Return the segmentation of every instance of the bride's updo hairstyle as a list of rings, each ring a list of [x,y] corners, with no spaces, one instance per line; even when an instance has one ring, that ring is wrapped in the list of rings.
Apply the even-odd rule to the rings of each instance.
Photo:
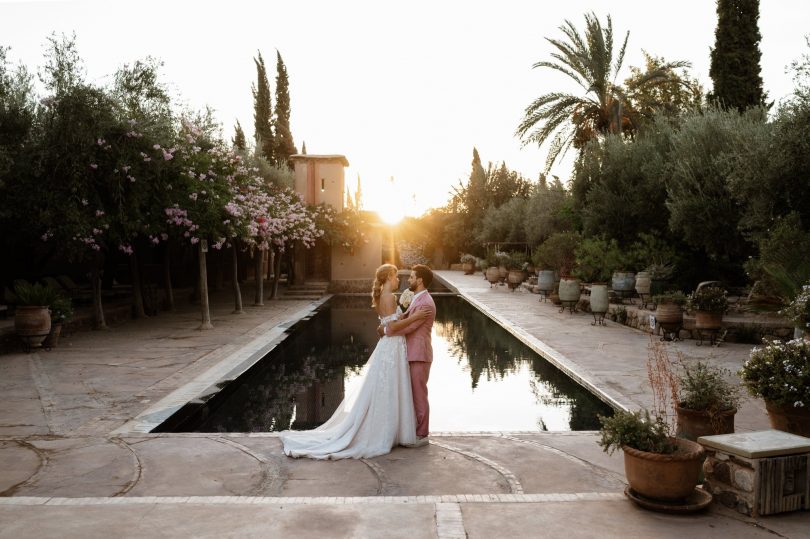
[[[376,308],[379,302],[383,285],[391,278],[391,276],[397,272],[397,267],[392,264],[383,264],[375,271],[375,278],[371,294],[372,298],[372,308]]]

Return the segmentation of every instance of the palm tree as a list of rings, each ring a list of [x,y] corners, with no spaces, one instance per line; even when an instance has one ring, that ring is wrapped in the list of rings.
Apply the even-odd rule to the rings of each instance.
[[[560,92],[547,93],[534,100],[525,110],[525,115],[516,132],[524,145],[535,142],[540,146],[551,139],[545,172],[549,171],[557,157],[566,152],[572,144],[579,150],[589,141],[609,133],[631,135],[638,126],[636,115],[624,90],[616,81],[623,62],[629,35],[627,31],[614,63],[614,46],[611,16],[607,16],[607,26],[603,27],[594,13],[585,14],[586,28],[584,36],[580,35],[573,23],[567,20],[560,28],[568,41],[546,38],[558,51],[551,54],[553,61],[538,61],[532,68],[544,67],[560,71],[572,79],[584,90],[584,94],[577,95]],[[673,69],[690,66],[687,62],[668,62],[645,74],[638,80],[637,85],[658,84],[669,80]]]

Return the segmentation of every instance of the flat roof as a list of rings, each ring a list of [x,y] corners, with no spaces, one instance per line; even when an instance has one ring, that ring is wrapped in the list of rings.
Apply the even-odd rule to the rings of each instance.
[[[349,163],[347,159],[344,155],[336,154],[294,154],[290,156],[290,159],[295,160],[310,160],[333,161],[337,161],[342,163],[346,167],[350,167]]]

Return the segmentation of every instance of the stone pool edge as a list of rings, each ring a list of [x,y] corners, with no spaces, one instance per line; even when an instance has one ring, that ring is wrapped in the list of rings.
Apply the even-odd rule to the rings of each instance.
[[[298,311],[281,324],[269,322],[258,327],[259,335],[246,344],[232,344],[228,346],[234,349],[229,355],[189,382],[176,389],[126,423],[110,432],[111,437],[131,434],[148,434],[179,410],[191,402],[208,400],[225,386],[252,367],[268,353],[289,337],[288,329],[299,322],[313,316],[319,307],[332,298],[334,294],[328,294]]]

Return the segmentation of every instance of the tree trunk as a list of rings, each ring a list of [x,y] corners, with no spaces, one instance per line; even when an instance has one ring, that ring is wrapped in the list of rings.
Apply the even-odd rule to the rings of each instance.
[[[137,259],[134,250],[133,253],[129,255],[130,259],[130,264],[132,284],[134,314],[136,318],[143,318],[147,317],[144,307],[143,296],[143,289]]]
[[[165,243],[164,254],[164,289],[166,301],[165,308],[170,311],[173,311],[175,307],[173,293],[171,278],[170,249],[170,244],[168,239]]]
[[[201,324],[198,328],[200,330],[214,329],[211,321],[209,304],[206,259],[207,243],[204,239],[199,242],[198,254],[199,260],[199,290],[202,319]]]
[[[222,291],[224,288],[224,279],[226,263],[221,249],[211,253],[214,254],[215,272],[213,279],[215,291]]]
[[[238,276],[238,258],[237,239],[233,237],[232,242],[232,281],[234,296],[235,306],[233,314],[243,314],[243,310],[241,293]]]
[[[264,252],[259,249],[254,252],[255,260],[255,285],[254,306],[263,306],[263,287],[264,277],[263,266]]]
[[[93,267],[91,275],[91,282],[93,293],[93,302],[94,328],[98,330],[104,330],[108,329],[106,322],[102,303],[101,288],[101,276],[97,262]]]
[[[282,254],[280,250],[276,249],[274,253],[274,260],[275,264],[274,275],[271,290],[270,299],[275,299],[278,295],[278,286],[281,272]]]

